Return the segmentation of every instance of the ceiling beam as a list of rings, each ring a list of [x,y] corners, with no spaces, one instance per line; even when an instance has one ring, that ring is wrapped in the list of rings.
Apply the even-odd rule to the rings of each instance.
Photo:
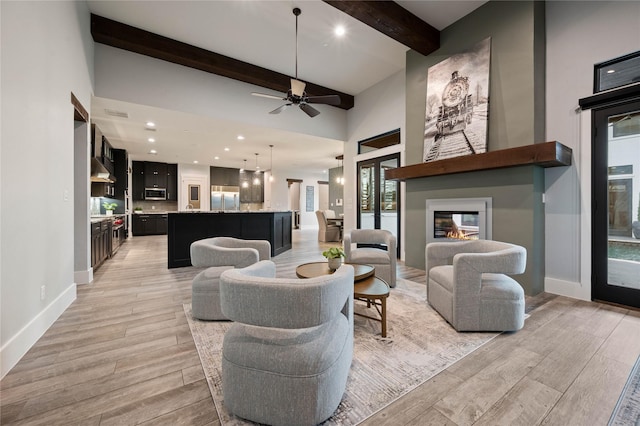
[[[131,26],[96,15],[91,13],[91,33],[94,41],[103,44],[200,70],[285,93],[291,88],[290,76],[235,59]],[[337,107],[348,110],[354,106],[354,96],[308,82],[306,82],[306,93],[310,96],[318,96],[336,94],[340,96],[341,102]]]
[[[438,49],[440,45],[440,31],[422,20],[393,1],[364,1],[342,0],[322,0],[347,14],[406,46],[426,56]]]

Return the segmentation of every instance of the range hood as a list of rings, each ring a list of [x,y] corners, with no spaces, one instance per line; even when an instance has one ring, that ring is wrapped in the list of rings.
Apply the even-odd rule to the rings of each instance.
[[[115,183],[116,179],[96,157],[91,157],[91,168],[90,181],[92,182]]]

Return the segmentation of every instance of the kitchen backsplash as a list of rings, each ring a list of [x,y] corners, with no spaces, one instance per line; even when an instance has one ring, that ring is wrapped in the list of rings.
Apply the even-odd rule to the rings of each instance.
[[[178,211],[178,203],[173,201],[134,201],[132,208],[132,213],[137,207],[141,207],[145,212],[162,211]]]

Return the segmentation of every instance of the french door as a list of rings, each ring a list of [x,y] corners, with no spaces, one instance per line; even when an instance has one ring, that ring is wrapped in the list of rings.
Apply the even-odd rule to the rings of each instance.
[[[593,110],[593,124],[594,132],[592,150],[592,189],[593,193],[592,240],[592,287],[594,299],[606,301],[640,308],[640,100]]]
[[[398,181],[385,179],[385,170],[400,167],[400,153],[357,162],[357,192],[358,196],[357,217],[357,229],[386,229],[396,236],[398,255],[400,251],[400,194]]]

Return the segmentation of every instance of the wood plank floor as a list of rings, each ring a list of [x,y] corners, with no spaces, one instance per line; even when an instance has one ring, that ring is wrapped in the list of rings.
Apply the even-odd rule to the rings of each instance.
[[[167,270],[166,236],[130,238],[96,273],[93,284],[78,287],[78,298],[1,382],[0,425],[220,425],[181,304],[190,302],[190,282],[199,270],[193,267]],[[365,425],[499,425],[606,425],[628,375],[640,352],[640,312],[543,294],[527,299],[527,311],[531,313],[522,331],[503,334],[367,420]],[[321,259],[321,250],[335,244],[317,243],[315,231],[294,231],[294,249],[275,257],[279,276],[295,276],[295,265]],[[399,265],[398,276],[425,284],[424,271]]]

